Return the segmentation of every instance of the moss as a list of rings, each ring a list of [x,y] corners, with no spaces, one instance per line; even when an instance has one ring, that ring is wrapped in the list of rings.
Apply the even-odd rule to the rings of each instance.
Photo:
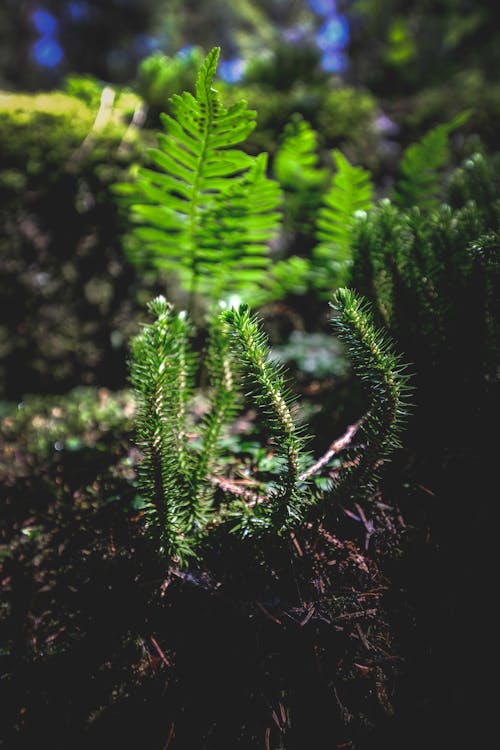
[[[257,128],[248,140],[250,149],[264,149],[272,154],[276,149],[278,136],[283,130],[287,122],[297,113],[303,116],[320,134],[323,147],[330,148],[341,143],[347,144],[349,149],[355,153],[364,153],[368,150],[366,141],[370,139],[370,149],[373,150],[375,132],[370,133],[370,127],[376,115],[376,101],[367,91],[353,87],[340,87],[332,89],[326,83],[317,83],[311,86],[299,80],[288,91],[272,90],[256,83],[235,86],[218,82],[217,87],[223,91],[224,100],[229,104],[245,98],[258,113],[258,121]]]
[[[123,178],[133,162],[140,160],[149,135],[137,130],[134,139],[130,133],[131,112],[141,100],[127,92],[117,92],[107,118],[95,128],[97,108],[74,96],[59,92],[40,94],[0,93],[0,317],[5,324],[1,339],[10,345],[0,345],[0,394],[15,400],[30,391],[62,392],[79,384],[123,385],[125,381],[125,342],[134,328],[134,300],[136,276],[126,262],[120,240],[122,224],[109,186]]]
[[[103,388],[77,388],[63,396],[42,396],[32,395],[17,404],[0,403],[0,435],[6,446],[14,443],[32,453],[49,455],[55,451],[80,449],[85,446],[99,446],[107,435],[114,436],[126,434],[132,429],[131,420],[135,408],[131,393],[127,391],[113,393]]]
[[[376,112],[376,100],[367,90],[350,87],[343,87],[330,90],[324,98],[318,117],[319,127],[325,138],[330,139],[348,138],[354,140],[362,135],[375,116]]]
[[[493,151],[500,149],[497,124],[500,116],[500,85],[487,80],[485,75],[480,70],[467,70],[457,74],[441,85],[422,89],[412,97],[406,106],[407,112],[402,123],[408,139],[415,139],[422,131],[440,121],[450,120],[462,111],[470,110],[471,114],[463,129],[464,134],[478,134],[485,145]],[[400,104],[394,105],[400,110]]]
[[[45,178],[51,178],[51,173],[44,173],[51,166],[68,160],[90,134],[97,138],[97,132],[93,132],[98,110],[79,99],[61,92],[37,94],[14,94],[0,91],[0,151],[2,165],[9,170],[17,168],[23,169],[30,175],[41,175]],[[130,119],[130,110],[139,103],[139,99],[129,94],[121,97],[115,102],[104,127],[98,133],[98,139],[107,141],[108,147],[114,144],[119,145],[127,129]]]

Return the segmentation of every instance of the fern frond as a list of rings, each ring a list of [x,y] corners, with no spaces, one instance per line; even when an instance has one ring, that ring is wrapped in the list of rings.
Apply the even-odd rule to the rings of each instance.
[[[400,447],[400,433],[409,408],[407,379],[400,358],[394,354],[391,344],[384,334],[374,326],[371,314],[361,297],[351,290],[342,287],[335,294],[333,306],[335,313],[332,321],[337,335],[347,346],[355,373],[367,384],[370,395],[370,407],[360,429],[362,448],[353,455],[352,466],[342,471],[334,487],[335,497],[352,496],[373,491],[379,475],[379,467],[386,461],[396,447]]]
[[[323,205],[319,212],[317,222],[317,238],[319,242],[314,251],[314,255],[318,263],[318,283],[324,290],[344,283],[351,258],[351,233],[354,219],[357,212],[368,211],[373,205],[373,186],[370,173],[361,167],[352,166],[340,151],[334,151],[333,156],[336,168],[330,188],[324,198]]]
[[[296,191],[316,188],[324,184],[328,172],[319,166],[318,145],[318,136],[315,130],[302,118],[296,118],[287,124],[273,162],[273,170],[276,177],[282,187]]]
[[[308,252],[314,228],[314,224],[328,178],[328,171],[320,165],[318,149],[318,134],[300,115],[294,115],[292,119],[286,126],[273,161],[273,172],[284,192],[284,212],[286,221],[287,233],[295,237],[295,242],[303,248],[302,253]]]
[[[251,301],[259,292],[263,275],[269,270],[270,262],[268,251],[268,243],[277,233],[280,222],[281,214],[276,210],[281,201],[281,193],[278,183],[266,177],[267,154],[260,154],[242,178],[234,180],[231,186],[222,194],[215,197],[212,206],[202,217],[203,234],[199,269],[201,276],[199,287],[214,303],[235,292]]]
[[[449,159],[449,137],[452,131],[457,129],[467,120],[469,113],[465,112],[455,117],[451,122],[438,125],[425,134],[420,141],[409,146],[404,152],[400,166],[401,175],[394,188],[393,200],[400,208],[408,208],[416,206],[429,210],[437,207],[441,190],[441,170],[447,163]]]
[[[256,284],[259,271],[269,266],[270,260],[267,256],[267,243],[277,230],[279,217],[276,210],[281,198],[277,184],[266,177],[266,156],[253,157],[234,147],[243,142],[255,126],[256,114],[243,100],[226,109],[221,102],[218,93],[212,86],[219,55],[219,48],[214,48],[203,63],[197,78],[195,96],[187,92],[174,95],[169,99],[171,114],[161,116],[165,132],[158,134],[158,147],[148,151],[153,168],[140,168],[135,186],[120,190],[135,196],[131,203],[132,217],[136,224],[133,233],[137,242],[135,252],[155,265],[177,273],[182,286],[193,296],[200,292],[209,293],[211,298],[230,293],[235,286],[243,293]]]
[[[286,466],[279,480],[279,487],[271,496],[268,519],[256,517],[262,524],[267,520],[274,529],[285,528],[301,519],[305,511],[302,490],[305,484],[299,480],[302,452],[305,441],[294,421],[292,414],[293,402],[286,388],[285,380],[282,368],[270,359],[268,342],[255,317],[250,315],[247,305],[241,305],[238,310],[234,309],[222,313],[222,320],[228,324],[231,338],[240,357],[241,365],[255,402],[261,409],[275,444],[277,456],[284,458]]]

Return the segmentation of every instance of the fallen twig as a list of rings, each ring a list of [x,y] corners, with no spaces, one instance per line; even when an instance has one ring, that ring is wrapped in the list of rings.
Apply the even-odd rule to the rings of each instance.
[[[348,446],[364,420],[360,420],[354,424],[349,426],[345,433],[331,444],[326,453],[314,464],[299,476],[299,481],[304,481],[314,475],[324,466],[337,454]],[[256,505],[270,501],[271,496],[267,494],[262,494],[242,486],[238,480],[233,480],[223,477],[211,477],[209,481],[214,485],[227,492],[242,498],[247,501],[250,508]]]
[[[349,426],[343,435],[332,443],[324,455],[313,465],[299,476],[299,480],[303,481],[309,478],[315,474],[337,454],[349,445],[362,424],[363,418],[357,422]]]
[[[156,640],[153,636],[149,636],[152,643],[159,655],[164,664],[168,667],[171,667],[171,664],[165,655],[163,651]]]

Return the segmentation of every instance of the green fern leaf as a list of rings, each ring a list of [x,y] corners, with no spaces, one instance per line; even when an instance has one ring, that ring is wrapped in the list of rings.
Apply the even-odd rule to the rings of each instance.
[[[255,126],[256,112],[248,109],[245,101],[241,101],[226,109],[221,103],[218,93],[212,86],[219,55],[219,48],[214,48],[203,63],[197,78],[195,96],[187,92],[170,97],[171,114],[161,116],[165,132],[158,135],[158,147],[148,150],[153,168],[140,168],[137,181],[133,189],[132,214],[137,225],[133,233],[138,242],[134,253],[159,267],[179,273],[182,286],[193,296],[201,290],[214,298],[241,284],[241,292],[256,282],[257,270],[268,266],[267,243],[276,231],[279,219],[276,209],[280,200],[279,187],[265,177],[266,155],[255,158],[234,147],[243,141]]]
[[[270,265],[267,246],[278,230],[281,215],[276,209],[281,200],[281,194],[278,184],[266,177],[267,154],[260,154],[243,177],[234,180],[232,185],[225,192],[214,199],[211,209],[205,212],[202,221],[203,228],[201,274],[199,289],[214,301],[233,293],[244,296],[251,304],[257,299],[263,278]]]
[[[416,206],[429,210],[438,206],[441,187],[441,170],[449,160],[449,137],[451,133],[463,124],[467,119],[470,113],[464,112],[456,117],[450,122],[437,126],[424,135],[422,139],[416,143],[409,146],[404,152],[400,166],[401,175],[394,188],[394,201],[400,208],[408,208]]]
[[[324,184],[327,172],[319,166],[318,145],[318,135],[306,121],[300,118],[296,118],[286,126],[279,148],[275,156],[273,167],[274,173],[282,187],[296,191],[313,189]]]
[[[356,213],[369,210],[372,206],[373,187],[370,172],[360,167],[353,167],[339,151],[334,151],[333,156],[336,168],[330,189],[325,197],[317,219],[317,238],[319,242],[314,251],[317,266],[318,284],[322,289],[329,289],[344,282],[351,258],[351,232]]]

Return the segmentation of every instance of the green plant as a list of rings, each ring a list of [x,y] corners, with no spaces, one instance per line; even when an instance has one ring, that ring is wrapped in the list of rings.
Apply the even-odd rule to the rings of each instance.
[[[150,149],[149,154],[156,169],[141,168],[136,183],[121,186],[120,190],[132,204],[132,213],[137,223],[133,233],[137,242],[131,257],[177,273],[182,286],[189,294],[188,308],[192,309],[196,296],[201,293],[213,304],[233,292],[251,296],[261,275],[271,266],[266,244],[276,234],[279,218],[276,209],[280,201],[280,192],[277,184],[266,177],[266,154],[254,158],[233,147],[243,141],[255,126],[255,114],[242,100],[226,110],[212,85],[219,55],[219,48],[214,48],[207,57],[198,74],[195,97],[186,92],[170,98],[172,115],[162,115],[165,133],[157,135],[159,148]]]
[[[149,305],[154,318],[132,342],[131,379],[138,401],[138,441],[144,456],[139,471],[142,492],[149,502],[149,527],[166,556],[183,563],[200,552],[202,542],[213,527],[226,524],[246,536],[284,532],[327,513],[329,499],[360,497],[373,490],[378,468],[396,445],[406,400],[405,377],[387,342],[375,331],[369,314],[356,295],[346,290],[336,293],[334,326],[353,354],[357,371],[370,385],[371,407],[362,424],[350,429],[339,445],[345,448],[357,431],[363,441],[353,452],[347,471],[336,474],[321,493],[311,480],[338,451],[331,450],[311,468],[305,439],[294,418],[296,404],[288,393],[282,368],[270,358],[267,340],[246,305],[216,314],[217,303],[232,291],[259,301],[297,283],[306,259],[288,258],[271,268],[265,244],[275,231],[279,217],[276,208],[280,196],[277,184],[266,177],[266,155],[252,157],[235,148],[255,126],[255,114],[241,101],[225,110],[212,86],[219,53],[216,47],[207,57],[198,74],[195,97],[185,92],[170,99],[172,114],[162,118],[167,133],[159,136],[160,148],[149,151],[158,170],[141,169],[137,185],[120,187],[129,197],[138,224],[134,233],[155,265],[176,271],[188,294],[188,306],[192,308],[196,294],[208,298],[209,346],[201,371],[211,384],[211,408],[200,425],[189,425],[189,409],[196,369],[202,365],[190,343],[191,327],[187,313],[178,313],[160,296]],[[274,478],[241,493],[231,477],[219,476],[221,438],[241,397],[236,384],[242,377],[261,412],[274,455]],[[340,223],[371,199],[371,187],[365,172],[351,166],[337,153],[338,172],[332,190],[342,194],[336,216],[332,206],[320,214],[324,224],[344,242],[348,241]],[[285,142],[277,168],[286,183],[301,166],[303,183],[319,185],[325,178],[314,153],[315,135],[308,125],[298,123],[295,132],[289,132],[293,148]],[[223,502],[216,502],[216,488],[227,495]],[[194,444],[188,438],[194,427],[199,435]]]
[[[372,125],[377,113],[377,102],[373,95],[366,89],[356,87],[344,86],[325,91],[318,107],[316,125],[317,129],[331,146],[339,147],[340,141],[347,141],[358,157],[362,154],[364,158],[373,158],[374,147],[376,142]]]
[[[274,42],[271,52],[268,48],[265,54],[260,54],[250,61],[245,72],[244,79],[246,83],[257,84],[267,91],[289,91],[298,84],[306,84],[310,87],[327,82],[327,76],[320,66],[320,52],[314,44],[302,44],[278,43]]]
[[[317,245],[313,247],[308,274],[311,284],[323,295],[346,283],[352,259],[353,229],[357,216],[362,216],[374,206],[374,187],[371,172],[359,166],[353,166],[339,150],[333,152],[334,170],[329,189],[317,191],[318,186],[325,187],[325,170],[318,165],[316,133],[306,124],[298,122],[295,133],[290,130],[275,158],[275,172],[285,192],[285,205],[290,202],[290,195],[294,197],[293,214],[307,213],[310,225],[316,225]],[[412,145],[404,152],[400,167],[400,175],[392,191],[394,205],[402,208],[415,206],[428,211],[437,207],[442,190],[442,170],[449,160],[449,134],[467,119],[469,113],[463,113],[450,122],[433,128],[418,142]],[[293,175],[297,175],[293,186]]]
[[[187,307],[193,313],[195,300],[206,299],[209,306],[233,293],[256,305],[282,298],[288,293],[303,294],[309,286],[309,251],[312,225],[318,211],[328,171],[319,164],[317,149],[318,137],[313,128],[298,115],[288,124],[273,164],[274,172],[285,191],[285,217],[288,228],[301,246],[300,255],[284,256],[283,247],[273,248],[273,259],[268,245],[278,236],[280,217],[278,209],[282,198],[278,183],[266,177],[267,159],[265,154],[254,156],[233,147],[245,141],[255,128],[256,115],[239,96],[240,89],[221,85],[224,95],[235,103],[226,109],[213,85],[220,49],[214,48],[203,63],[197,77],[195,97],[187,92],[172,95],[169,100],[171,115],[160,115],[165,132],[158,134],[158,147],[148,150],[153,167],[135,169],[134,181],[116,186],[116,191],[125,201],[134,226],[126,241],[129,257],[139,265],[161,268],[177,277],[183,290],[189,297]],[[324,260],[323,244],[335,242],[341,256],[347,255],[347,226],[355,212],[370,203],[371,185],[367,171],[352,166],[337,150],[334,155],[337,171],[320,213],[320,262]],[[156,56],[147,61],[152,72],[173,67]],[[329,291],[333,285],[329,274],[315,278],[317,285]],[[336,286],[342,284],[340,269],[345,263],[343,257],[333,262],[337,271]]]
[[[353,233],[353,260],[350,283],[374,304],[379,319],[398,343],[398,347],[415,364],[419,417],[425,434],[420,436],[427,444],[432,438],[423,425],[437,419],[442,447],[464,444],[465,435],[475,431],[478,423],[488,412],[495,389],[500,317],[497,302],[499,295],[499,244],[500,196],[498,174],[494,162],[477,153],[454,173],[446,190],[449,203],[430,211],[415,206],[405,211],[387,200],[382,201],[366,215],[357,219]]]
[[[284,297],[287,293],[304,294],[311,284],[328,297],[332,289],[341,286],[346,277],[347,267],[350,261],[350,239],[352,225],[356,212],[366,210],[372,206],[373,187],[370,173],[361,167],[352,166],[346,158],[337,150],[332,153],[335,170],[332,177],[327,167],[321,164],[318,149],[319,136],[309,123],[297,115],[291,119],[284,131],[273,162],[273,171],[284,193],[285,242],[289,241],[302,254],[298,255],[291,254],[277,261],[260,285],[255,301],[260,303]],[[314,247],[314,233],[319,242]]]
[[[335,298],[334,327],[352,354],[355,370],[368,385],[371,405],[361,424],[352,428],[315,464],[305,450],[306,438],[294,420],[295,402],[287,390],[285,375],[280,365],[270,359],[267,341],[257,321],[245,305],[224,311],[212,321],[208,356],[205,361],[211,384],[211,408],[198,429],[199,437],[195,445],[188,440],[188,403],[192,392],[195,358],[189,343],[190,324],[184,312],[177,314],[164,298],[156,298],[149,307],[155,318],[132,342],[131,378],[138,401],[138,442],[144,457],[139,469],[142,490],[149,503],[149,525],[155,539],[165,555],[182,563],[200,552],[200,545],[213,527],[228,523],[228,529],[246,536],[281,534],[309,521],[327,516],[331,505],[337,499],[359,499],[373,491],[380,465],[398,444],[402,421],[407,409],[406,382],[399,361],[384,337],[375,330],[369,313],[356,294],[348,290],[339,290]],[[242,377],[262,415],[275,456],[275,472],[272,481],[243,490],[229,477],[220,475],[220,438],[240,398],[237,384]],[[347,447],[357,431],[360,442],[352,451],[348,468],[335,471],[325,490],[312,481],[340,450]],[[224,492],[224,501],[216,502],[216,488]]]
[[[288,230],[300,231],[304,234],[311,232],[313,219],[321,202],[321,196],[328,178],[327,168],[320,166],[318,150],[318,135],[308,122],[296,115],[287,125],[283,133],[280,144],[273,161],[273,172],[285,194],[285,205],[286,225]]]
[[[469,112],[463,112],[448,123],[441,124],[431,129],[416,143],[409,146],[403,154],[400,166],[400,176],[394,187],[393,194],[394,203],[401,208],[410,208],[416,205],[427,210],[437,208],[442,191],[442,182],[440,172],[449,161],[449,137],[452,132],[468,120]]]
[[[105,84],[94,77],[89,75],[81,75],[73,74],[66,77],[64,81],[64,92],[73,98],[81,100],[88,106],[92,108],[96,111],[98,110],[103,90]]]
[[[372,205],[373,186],[370,173],[361,167],[352,166],[339,151],[333,151],[333,157],[336,170],[333,176],[330,187],[323,198],[323,204],[318,213],[317,220],[317,237],[319,241],[314,250],[315,266],[322,268],[317,280],[318,285],[329,289],[340,286],[345,282],[347,269],[351,259],[352,227],[356,214],[370,209]]]

